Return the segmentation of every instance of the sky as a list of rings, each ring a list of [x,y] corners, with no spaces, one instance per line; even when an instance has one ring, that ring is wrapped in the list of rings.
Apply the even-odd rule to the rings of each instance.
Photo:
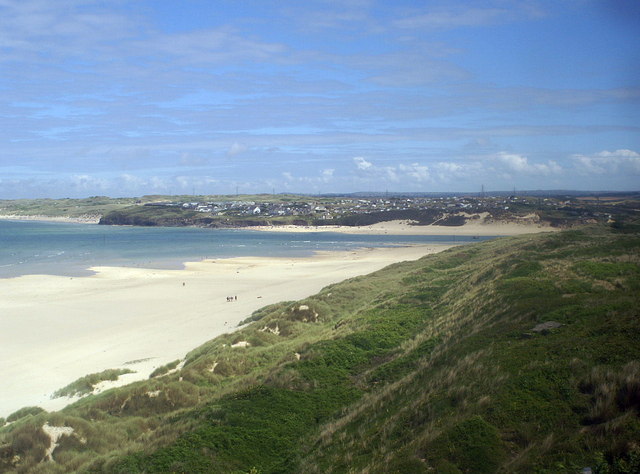
[[[0,0],[0,199],[177,194],[403,192],[478,192],[482,190],[640,190],[640,1],[636,0],[420,0],[180,0]]]

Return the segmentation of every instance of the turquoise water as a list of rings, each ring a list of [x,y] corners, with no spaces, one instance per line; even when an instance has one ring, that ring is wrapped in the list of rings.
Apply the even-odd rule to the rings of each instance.
[[[180,269],[185,261],[197,261],[207,258],[223,258],[246,256],[303,257],[322,250],[346,250],[365,247],[380,247],[422,243],[462,243],[487,239],[492,237],[365,235],[352,235],[320,232],[316,233],[287,233],[229,229],[99,226],[100,225],[33,221],[14,221],[0,220],[0,279],[29,274],[46,274],[72,276],[91,275],[90,266],[127,266],[151,268]]]

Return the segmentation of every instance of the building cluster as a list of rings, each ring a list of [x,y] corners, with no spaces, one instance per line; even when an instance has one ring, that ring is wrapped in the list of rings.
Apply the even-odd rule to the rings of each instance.
[[[265,199],[260,201],[238,200],[203,202],[194,201],[184,202],[156,202],[144,204],[148,206],[174,206],[193,211],[219,216],[247,217],[252,216],[273,217],[296,216],[312,216],[322,219],[333,219],[342,215],[365,214],[389,211],[416,210],[433,210],[445,212],[464,212],[468,213],[505,211],[533,207],[556,208],[563,205],[563,201],[553,198],[534,198],[516,196],[496,197],[453,196],[449,197],[412,197],[356,198],[346,197],[301,199],[293,201],[285,201],[274,196],[273,200]]]

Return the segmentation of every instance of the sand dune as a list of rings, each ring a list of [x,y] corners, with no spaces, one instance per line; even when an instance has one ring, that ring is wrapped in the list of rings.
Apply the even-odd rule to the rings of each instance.
[[[49,399],[53,392],[84,375],[112,368],[130,368],[137,373],[121,376],[120,385],[147,377],[154,368],[183,357],[188,351],[220,334],[231,331],[255,310],[265,305],[285,300],[297,300],[314,294],[328,284],[371,272],[398,261],[415,259],[447,247],[432,244],[424,246],[360,250],[351,252],[321,253],[311,258],[236,258],[189,263],[184,270],[154,270],[134,268],[94,268],[97,274],[89,277],[75,278],[56,276],[30,275],[0,281],[0,335],[0,375],[3,385],[0,395],[0,416],[6,416],[21,407],[35,405],[51,410],[61,409],[70,399]],[[238,296],[237,301],[227,303],[227,296]]]
[[[478,220],[470,220],[461,226],[423,225],[415,225],[407,221],[388,221],[366,226],[293,226],[289,225],[281,226],[263,226],[251,228],[258,230],[278,232],[336,232],[350,234],[378,234],[401,235],[444,235],[477,236],[516,235],[549,231],[556,231],[561,230],[535,221],[532,217],[516,218],[504,222],[486,221],[486,215],[482,215]]]

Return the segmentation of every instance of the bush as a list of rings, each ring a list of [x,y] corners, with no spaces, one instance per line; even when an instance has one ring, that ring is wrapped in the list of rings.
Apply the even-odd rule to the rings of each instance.
[[[607,262],[583,261],[574,265],[575,272],[601,280],[605,280],[620,276],[631,275],[636,275],[640,273],[640,268],[637,264],[625,262]]]
[[[50,439],[42,430],[39,425],[32,423],[25,423],[15,429],[11,434],[11,451],[19,456],[20,462],[21,472],[29,472],[31,467],[40,462],[44,459],[46,450],[50,444]]]
[[[34,406],[29,407],[24,407],[9,415],[6,420],[8,423],[13,422],[30,415],[34,416],[45,411],[45,410],[40,407]]]
[[[173,361],[163,366],[157,368],[151,373],[149,377],[150,379],[152,378],[161,376],[166,374],[170,371],[174,369],[179,365],[180,361],[179,359],[174,361]]]
[[[496,471],[506,457],[506,452],[499,436],[499,432],[496,427],[488,423],[481,416],[474,416],[459,423],[441,435],[426,447],[427,456],[437,463],[442,465],[445,460],[450,472],[456,472],[455,468],[463,472],[486,473],[492,473]]]
[[[68,385],[54,392],[52,398],[59,398],[65,396],[83,395],[93,392],[94,386],[103,381],[116,381],[120,375],[134,373],[134,371],[127,369],[109,369],[102,372],[90,374],[80,378]]]

